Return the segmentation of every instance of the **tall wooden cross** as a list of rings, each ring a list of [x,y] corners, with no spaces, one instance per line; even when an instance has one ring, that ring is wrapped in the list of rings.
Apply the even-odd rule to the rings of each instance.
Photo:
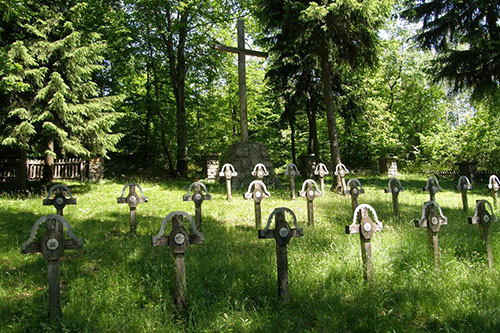
[[[216,44],[215,50],[233,53],[238,53],[238,72],[239,94],[240,115],[241,133],[241,142],[248,142],[248,132],[247,109],[246,84],[246,72],[245,57],[246,55],[266,58],[269,55],[265,52],[261,52],[245,49],[244,22],[242,19],[238,19],[237,26],[238,42],[238,46],[237,48]]]

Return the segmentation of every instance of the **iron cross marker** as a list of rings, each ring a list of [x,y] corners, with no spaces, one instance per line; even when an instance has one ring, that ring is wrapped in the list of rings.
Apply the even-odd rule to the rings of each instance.
[[[463,211],[467,211],[468,209],[468,204],[467,191],[472,189],[472,186],[469,180],[466,176],[461,176],[458,181],[457,190],[461,191],[462,200],[463,206]]]
[[[396,217],[400,217],[399,208],[398,198],[400,191],[401,193],[404,189],[402,186],[400,181],[396,178],[391,178],[388,184],[388,188],[383,191],[386,193],[391,193],[392,195],[392,199],[394,215]]]
[[[60,290],[59,267],[59,261],[65,250],[73,250],[82,248],[82,240],[75,237],[68,222],[62,216],[53,214],[42,217],[33,225],[29,239],[21,245],[21,252],[24,254],[41,252],[48,263],[49,306],[48,316],[50,320],[57,320],[62,316],[62,312],[60,302]],[[40,225],[45,222],[46,232],[40,241],[35,241],[35,236]],[[63,227],[65,227],[71,239],[64,239]]]
[[[256,177],[260,181],[262,181],[264,177],[269,175],[269,174],[264,164],[260,163],[259,163],[254,166],[254,169],[251,174]]]
[[[202,229],[202,216],[201,207],[204,200],[211,200],[211,196],[208,191],[205,185],[199,182],[193,182],[189,187],[186,195],[183,196],[183,201],[193,201],[195,204],[195,214],[196,226],[201,233]],[[194,187],[193,195],[190,194]]]
[[[237,48],[216,44],[215,50],[233,53],[238,53],[238,73],[239,95],[240,114],[241,134],[241,142],[248,142],[248,132],[247,109],[246,82],[246,65],[245,56],[255,56],[265,58],[269,55],[265,52],[261,52],[245,49],[244,21],[242,19],[238,19],[237,26],[238,42],[238,46]]]
[[[469,224],[478,224],[482,239],[485,243],[486,247],[488,260],[490,268],[493,268],[493,260],[491,247],[489,235],[489,229],[491,222],[497,222],[497,216],[493,213],[493,209],[491,205],[488,201],[484,200],[476,200],[476,206],[474,216],[468,218]],[[489,211],[486,209],[489,208]]]
[[[278,294],[281,298],[283,302],[288,303],[289,299],[288,276],[288,269],[287,246],[292,237],[303,237],[303,231],[298,226],[295,214],[288,208],[283,207],[281,208],[276,208],[268,218],[266,226],[264,230],[258,230],[258,239],[265,239],[274,238],[276,242],[277,265],[278,283]],[[288,212],[292,216],[294,228],[290,228],[289,224],[285,219],[285,212]],[[270,225],[274,216],[275,218],[275,228],[270,230]]]
[[[335,176],[337,176],[337,185],[336,190],[338,190],[341,194],[345,194],[346,188],[347,188],[345,180],[345,175],[349,173],[349,171],[345,166],[344,164],[340,163],[336,166],[335,172]]]
[[[76,205],[76,199],[72,197],[70,190],[65,186],[60,184],[56,184],[50,188],[47,197],[43,201],[43,205],[53,205],[57,210],[57,215],[63,216],[63,211],[66,205]]]
[[[428,239],[429,247],[430,251],[434,253],[436,267],[439,271],[440,266],[439,259],[439,252],[438,235],[440,228],[440,226],[448,224],[448,219],[444,216],[440,207],[435,201],[431,200],[424,203],[422,214],[420,220],[414,220],[415,227],[427,228],[428,234]]]
[[[296,165],[292,163],[289,163],[286,168],[285,175],[288,175],[290,180],[290,187],[291,199],[294,200],[295,200],[295,181],[294,179],[295,177],[300,175],[300,173],[298,170]]]
[[[163,220],[158,234],[152,237],[152,246],[169,246],[171,249],[174,256],[175,268],[175,273],[176,295],[175,301],[178,306],[182,308],[186,305],[186,281],[184,255],[188,247],[192,244],[200,244],[204,242],[204,236],[197,229],[192,217],[187,213],[180,211],[175,211],[166,216]],[[184,218],[190,222],[193,234],[189,234],[184,226],[183,221]],[[170,234],[164,235],[167,224],[169,220],[172,220],[172,228]]]
[[[490,176],[488,187],[491,191],[493,199],[493,201],[495,209],[497,208],[498,192],[500,188],[500,182],[499,178],[495,175],[491,175],[493,176]]]
[[[255,221],[257,230],[261,229],[262,222],[261,213],[261,206],[260,204],[264,197],[270,198],[271,194],[267,190],[266,186],[263,182],[259,180],[255,180],[250,183],[247,191],[244,195],[244,199],[249,199],[254,198],[255,216]],[[252,190],[253,187],[253,192]]]
[[[308,217],[308,223],[310,226],[314,226],[314,211],[313,202],[315,198],[322,195],[321,190],[320,192],[318,186],[315,181],[311,179],[306,179],[303,184],[300,193],[299,191],[299,196],[304,197],[306,197],[307,201]],[[313,185],[315,187],[315,191],[313,187]],[[307,185],[307,190],[306,188]]]
[[[130,208],[130,233],[135,236],[136,233],[136,209],[139,203],[148,202],[148,198],[144,196],[142,189],[140,186],[134,183],[131,183],[124,186],[122,190],[121,196],[117,198],[117,203],[127,203]],[[127,187],[129,188],[129,192],[126,198],[124,194]],[[139,190],[140,196],[137,195],[136,190],[136,186]]]
[[[319,177],[320,181],[321,194],[322,196],[325,194],[324,189],[324,177],[329,174],[329,172],[325,164],[321,163],[319,163],[316,167],[314,173],[316,175]]]
[[[351,197],[352,210],[353,212],[355,211],[357,206],[358,206],[357,199],[359,195],[364,193],[364,189],[362,187],[360,181],[355,178],[353,178],[348,181],[345,191],[345,195],[350,195]]]
[[[435,201],[435,194],[439,191],[441,191],[441,188],[438,181],[435,177],[429,177],[427,181],[426,185],[423,189],[423,191],[425,191],[429,192],[430,197],[430,201]]]
[[[373,266],[371,256],[371,239],[375,231],[382,231],[383,227],[382,223],[378,219],[376,212],[370,205],[362,204],[357,206],[353,215],[353,224],[346,226],[346,234],[353,234],[360,233],[360,241],[363,266],[363,276],[364,280],[369,282],[372,281],[373,275]],[[371,212],[375,220],[375,222],[369,217],[369,212]]]
[[[234,168],[231,164],[227,163],[222,166],[221,172],[219,174],[220,177],[225,177],[226,181],[226,183],[227,201],[231,201],[232,199],[231,186],[231,178],[236,176],[238,175]]]

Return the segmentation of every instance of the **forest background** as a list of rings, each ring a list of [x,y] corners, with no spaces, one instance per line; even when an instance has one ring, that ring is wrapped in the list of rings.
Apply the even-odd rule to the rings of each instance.
[[[259,141],[265,144],[276,167],[284,166],[302,154],[315,153],[318,161],[331,162],[328,110],[332,107],[338,133],[338,143],[341,160],[350,169],[374,169],[380,156],[397,155],[401,167],[409,171],[452,167],[457,162],[476,161],[481,169],[499,166],[500,157],[498,68],[494,64],[499,52],[499,5],[482,5],[473,0],[460,2],[465,8],[454,8],[445,1],[436,1],[426,17],[421,1],[307,1],[211,0],[159,1],[153,0],[21,1],[1,0],[0,5],[0,136],[2,157],[42,157],[48,162],[57,157],[109,158],[108,168],[117,174],[136,173],[175,177],[201,174],[206,153],[224,153],[229,145],[239,141],[238,83],[236,56],[214,50],[214,44],[236,45],[236,19],[243,18],[246,24],[247,48],[269,51],[268,59],[247,58],[247,86],[250,141]],[[325,102],[321,56],[322,40],[329,52],[328,59],[333,106]],[[464,15],[461,21],[472,23],[460,27],[447,18],[455,9]],[[460,71],[459,58],[476,59],[478,67]],[[343,48],[351,33],[363,37]],[[328,24],[344,18],[347,28]]]

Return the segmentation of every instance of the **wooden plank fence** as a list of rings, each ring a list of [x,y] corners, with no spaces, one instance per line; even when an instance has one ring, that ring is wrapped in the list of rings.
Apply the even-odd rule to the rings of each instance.
[[[54,166],[53,171],[55,180],[84,180],[86,177],[86,170],[87,164],[83,159],[77,158],[72,158],[68,159],[58,159],[54,161]],[[0,181],[11,181],[17,179],[17,167],[18,161],[14,159],[4,159],[0,161]],[[43,179],[45,161],[36,159],[28,159],[26,163],[27,175],[28,180],[39,180]]]

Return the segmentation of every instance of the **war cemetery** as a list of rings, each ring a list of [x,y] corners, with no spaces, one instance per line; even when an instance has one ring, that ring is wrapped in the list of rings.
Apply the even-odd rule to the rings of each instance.
[[[500,332],[500,237],[498,193],[500,186],[500,6],[495,1],[389,0],[259,0],[0,1],[0,332]]]

